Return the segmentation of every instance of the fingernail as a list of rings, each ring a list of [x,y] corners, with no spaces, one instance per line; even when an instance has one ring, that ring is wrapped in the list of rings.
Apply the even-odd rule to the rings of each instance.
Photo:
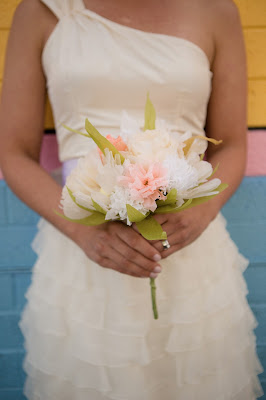
[[[161,256],[159,254],[155,254],[153,257],[154,261],[158,262],[159,261],[161,260]]]
[[[160,273],[162,270],[163,269],[159,266],[156,266],[153,271],[155,273]]]
[[[158,274],[153,272],[150,273],[150,278],[157,278]]]

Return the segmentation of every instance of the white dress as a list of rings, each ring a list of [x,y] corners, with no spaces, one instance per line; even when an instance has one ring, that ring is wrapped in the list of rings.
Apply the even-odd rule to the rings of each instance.
[[[247,286],[242,274],[249,262],[239,253],[226,230],[224,219],[220,213],[196,241],[162,261],[163,271],[156,280],[159,319],[154,321],[151,306],[149,280],[135,278],[103,268],[88,259],[80,248],[42,218],[38,224],[39,231],[33,243],[38,258],[32,272],[32,282],[26,294],[28,300],[19,323],[25,338],[26,355],[24,365],[27,375],[24,394],[31,400],[254,400],[263,394],[257,375],[264,371],[256,353],[256,338],[253,332],[257,322],[246,300]],[[44,49],[42,59],[55,120],[61,162],[85,155],[91,145],[90,140],[64,130],[62,122],[76,129],[83,129],[86,116],[103,133],[117,134],[123,108],[142,123],[147,90],[159,115],[171,125],[173,132],[190,130],[196,134],[203,134],[212,76],[207,56],[200,47],[185,39],[162,34],[149,33],[117,24],[86,9],[81,0],[41,0],[52,10],[59,20]]]

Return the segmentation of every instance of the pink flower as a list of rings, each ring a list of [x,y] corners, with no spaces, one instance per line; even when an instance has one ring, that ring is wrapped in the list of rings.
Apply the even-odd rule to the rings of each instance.
[[[128,149],[128,148],[126,144],[120,136],[119,136],[116,138],[112,137],[111,135],[107,135],[106,137],[109,141],[110,142],[115,146],[118,151],[127,151]]]
[[[115,138],[110,135],[105,136],[107,137],[105,138],[109,140],[110,144],[111,142],[118,151],[128,151],[128,148],[126,144],[120,136],[119,136],[116,138]],[[102,151],[98,148],[98,152],[100,156],[102,163],[103,161],[103,155]]]
[[[118,182],[123,186],[127,187],[130,191],[133,200],[143,201],[144,207],[154,212],[157,206],[155,200],[160,199],[164,199],[163,191],[165,191],[168,183],[167,178],[167,170],[158,162],[154,162],[146,166],[139,164],[130,164],[125,170],[124,176],[118,178]]]

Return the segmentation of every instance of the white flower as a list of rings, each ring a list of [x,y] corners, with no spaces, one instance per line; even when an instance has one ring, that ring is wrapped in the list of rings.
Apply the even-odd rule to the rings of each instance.
[[[183,198],[188,199],[192,198],[196,198],[205,196],[209,196],[220,193],[216,190],[221,183],[220,179],[216,178],[215,178],[192,189],[185,191],[187,192],[182,193]]]
[[[173,154],[177,154],[182,155],[183,151],[182,150],[183,145],[179,142],[171,137],[169,133],[165,130],[163,131],[154,129],[156,130],[146,130],[145,132],[141,132],[129,137],[128,140],[128,147],[130,152],[135,156],[143,159],[149,161],[163,161],[168,155]]]
[[[128,220],[127,213],[126,204],[130,205],[142,213],[145,214],[149,211],[143,206],[143,202],[133,199],[128,189],[124,187],[120,186],[115,186],[113,192],[110,197],[110,202],[109,209],[106,215],[106,219],[119,219],[123,220],[127,219],[127,224],[131,226],[131,222]]]
[[[121,160],[118,153],[114,158],[112,152],[105,148],[105,156],[104,163],[98,167],[98,172],[97,181],[102,190],[108,197],[114,191],[114,187],[117,183],[117,178],[123,174],[124,169],[125,165],[121,165]]]
[[[170,155],[164,160],[163,165],[168,171],[168,177],[169,185],[168,189],[169,191],[174,188],[177,189],[178,194],[186,191],[189,189],[194,187],[198,185],[198,174],[196,168],[190,165],[185,158],[179,158],[178,156]]]
[[[74,196],[79,204],[89,209],[93,209],[91,197],[91,193],[94,192],[100,191],[100,187],[97,182],[98,168],[101,163],[98,153],[93,153],[89,152],[86,156],[79,159],[76,167],[72,170],[70,174],[66,180],[66,184],[63,189],[62,194],[61,204],[63,208],[64,213],[67,217],[76,219],[80,219],[90,215],[91,213],[77,206],[70,197],[68,192],[67,187],[72,191]]]

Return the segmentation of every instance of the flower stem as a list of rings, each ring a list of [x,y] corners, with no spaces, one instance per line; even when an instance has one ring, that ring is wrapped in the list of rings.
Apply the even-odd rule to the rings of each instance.
[[[154,319],[158,319],[158,314],[156,302],[156,291],[155,278],[150,278],[151,293],[152,301],[152,305],[154,317]]]

